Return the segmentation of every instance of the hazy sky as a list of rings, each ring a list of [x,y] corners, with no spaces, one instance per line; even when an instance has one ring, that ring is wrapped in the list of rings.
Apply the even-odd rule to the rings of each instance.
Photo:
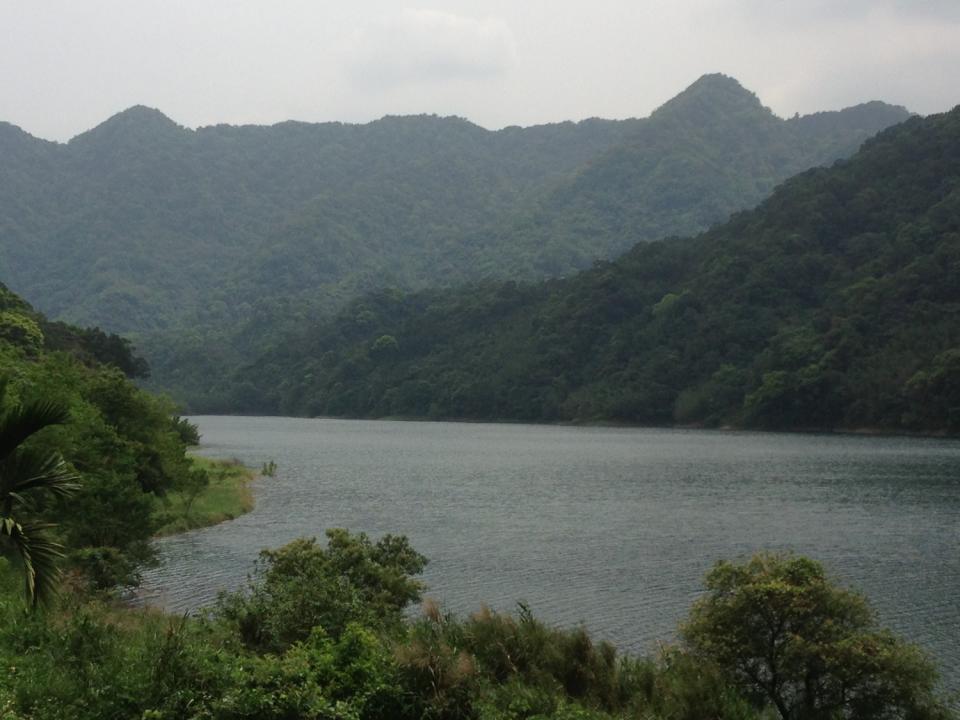
[[[706,72],[722,72],[735,77],[781,116],[842,107],[878,98],[927,114],[960,104],[960,0],[413,0],[409,3],[373,0],[0,0],[0,117],[44,138],[66,140],[134,103],[157,107],[178,122],[191,127],[219,123],[273,123],[284,119],[366,121],[388,114],[432,113],[464,116],[488,128],[582,118],[644,116]]]

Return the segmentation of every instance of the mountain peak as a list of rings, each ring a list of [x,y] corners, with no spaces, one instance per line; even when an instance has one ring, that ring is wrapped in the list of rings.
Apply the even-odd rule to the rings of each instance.
[[[50,141],[35,137],[20,127],[12,123],[0,120],[0,141],[9,145],[11,143],[23,145],[52,145],[57,144]]]
[[[29,143],[33,138],[27,133],[19,127],[10,123],[4,121],[0,121],[0,146],[5,147]]]
[[[23,137],[28,135],[23,129],[16,125],[5,121],[0,121],[0,136],[7,137]]]
[[[709,92],[713,91],[722,90],[730,92],[737,92],[752,95],[734,77],[719,73],[708,73],[703,75],[691,84],[683,93]]]
[[[132,137],[140,139],[146,139],[150,136],[180,134],[187,131],[159,110],[142,105],[135,105],[112,116],[94,128],[73,138],[70,142],[85,142],[108,139],[115,140],[120,137]]]
[[[113,118],[125,118],[141,122],[161,122],[167,124],[175,124],[171,119],[158,109],[140,104],[136,104],[114,115]]]
[[[655,111],[651,117],[660,117],[696,119],[706,116],[733,115],[749,112],[772,116],[772,112],[764,107],[756,95],[742,86],[735,78],[718,73],[703,75],[687,88]]]

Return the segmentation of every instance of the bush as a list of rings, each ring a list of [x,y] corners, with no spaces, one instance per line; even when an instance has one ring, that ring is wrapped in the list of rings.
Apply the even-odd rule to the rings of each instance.
[[[349,622],[359,622],[378,628],[399,626],[405,606],[420,599],[422,584],[410,576],[421,573],[427,560],[411,548],[406,538],[387,535],[374,544],[365,534],[352,535],[345,530],[336,529],[327,531],[328,546],[322,549],[314,539],[299,539],[276,551],[264,550],[248,591],[221,595],[218,601],[216,615],[234,625],[247,646],[264,651],[283,651],[295,642],[305,640],[317,626],[335,638],[339,637]]]

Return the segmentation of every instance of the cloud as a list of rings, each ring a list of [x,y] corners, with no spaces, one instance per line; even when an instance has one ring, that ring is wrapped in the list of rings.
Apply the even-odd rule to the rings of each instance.
[[[713,49],[716,54],[726,50],[718,44],[736,36],[751,38],[742,49],[726,53],[729,71],[752,89],[756,89],[765,102],[782,115],[832,109],[876,99],[907,106],[910,110],[922,113],[940,112],[957,103],[956,79],[960,60],[960,24],[936,17],[933,12],[950,10],[939,4],[922,2],[910,8],[898,7],[896,0],[880,1],[851,0],[841,8],[829,7],[817,0],[809,0],[804,7],[765,4],[766,13],[745,17],[739,13],[717,18],[718,33]],[[757,0],[739,0],[739,11]]]
[[[417,9],[404,9],[397,14],[379,18],[355,33],[350,42],[346,71],[351,80],[373,87],[383,88],[412,84],[488,78],[503,75],[512,65],[515,58],[515,40],[507,24],[500,19],[477,19],[429,10]]]
[[[881,14],[907,19],[960,23],[960,1],[952,0],[804,0],[796,2],[792,0],[773,1],[769,0],[742,0],[741,7],[743,11],[758,19],[791,23],[807,21],[817,23],[827,20],[858,20],[872,15]]]

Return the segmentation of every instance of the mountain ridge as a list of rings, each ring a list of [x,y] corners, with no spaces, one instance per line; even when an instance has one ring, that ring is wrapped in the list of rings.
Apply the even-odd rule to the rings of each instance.
[[[564,274],[617,254],[637,241],[697,232],[758,201],[793,172],[849,154],[874,130],[907,115],[881,105],[858,113],[879,118],[871,127],[843,112],[800,137],[791,123],[774,117],[732,79],[706,79],[691,91],[694,97],[732,91],[747,115],[717,110],[717,122],[702,123],[703,106],[684,123],[662,114],[639,120],[595,120],[489,131],[461,118],[422,116],[386,118],[363,125],[290,123],[266,127],[217,125],[191,130],[146,106],[133,106],[67,144],[24,143],[35,156],[0,168],[0,278],[49,316],[133,335],[149,355],[158,384],[196,371],[183,369],[199,355],[224,353],[236,360],[254,351],[243,337],[269,344],[269,331],[294,306],[307,315],[329,315],[359,293],[390,285],[409,289],[495,277],[533,278]],[[183,338],[207,337],[206,351]]]
[[[779,119],[792,119],[779,116],[763,104],[755,93],[747,89],[734,77],[718,72],[703,74],[677,95],[669,99],[645,116],[636,115],[614,120],[598,116],[550,121],[528,125],[508,125],[498,128],[488,128],[460,115],[444,115],[427,112],[403,114],[388,113],[370,120],[354,122],[333,120],[327,121],[310,121],[291,118],[269,123],[239,123],[219,122],[191,127],[180,123],[158,108],[140,103],[126,107],[64,141],[49,140],[35,135],[22,126],[0,119],[0,127],[15,128],[32,139],[57,146],[65,146],[91,132],[140,119],[151,123],[173,126],[193,134],[216,129],[247,129],[266,130],[287,126],[323,127],[330,126],[361,128],[387,121],[409,119],[429,119],[461,121],[488,133],[507,133],[522,130],[599,122],[614,123],[648,119],[654,115],[668,113],[691,99],[701,102],[706,95],[720,96],[724,90],[728,96],[748,99],[759,108]],[[905,107],[876,100],[868,100],[833,110],[817,111],[795,117],[809,118],[829,113],[841,113],[858,108],[880,105],[910,114]]]
[[[889,431],[960,434],[960,289],[954,280],[960,264],[960,107],[946,114],[911,119],[868,140],[856,155],[829,168],[813,168],[788,180],[758,206],[697,237],[639,244],[616,260],[565,278],[534,284],[486,283],[459,290],[374,293],[360,298],[331,320],[304,326],[228,380],[237,393],[225,404],[248,412],[365,417],[389,416],[534,421],[599,421],[818,430],[873,428]]]

